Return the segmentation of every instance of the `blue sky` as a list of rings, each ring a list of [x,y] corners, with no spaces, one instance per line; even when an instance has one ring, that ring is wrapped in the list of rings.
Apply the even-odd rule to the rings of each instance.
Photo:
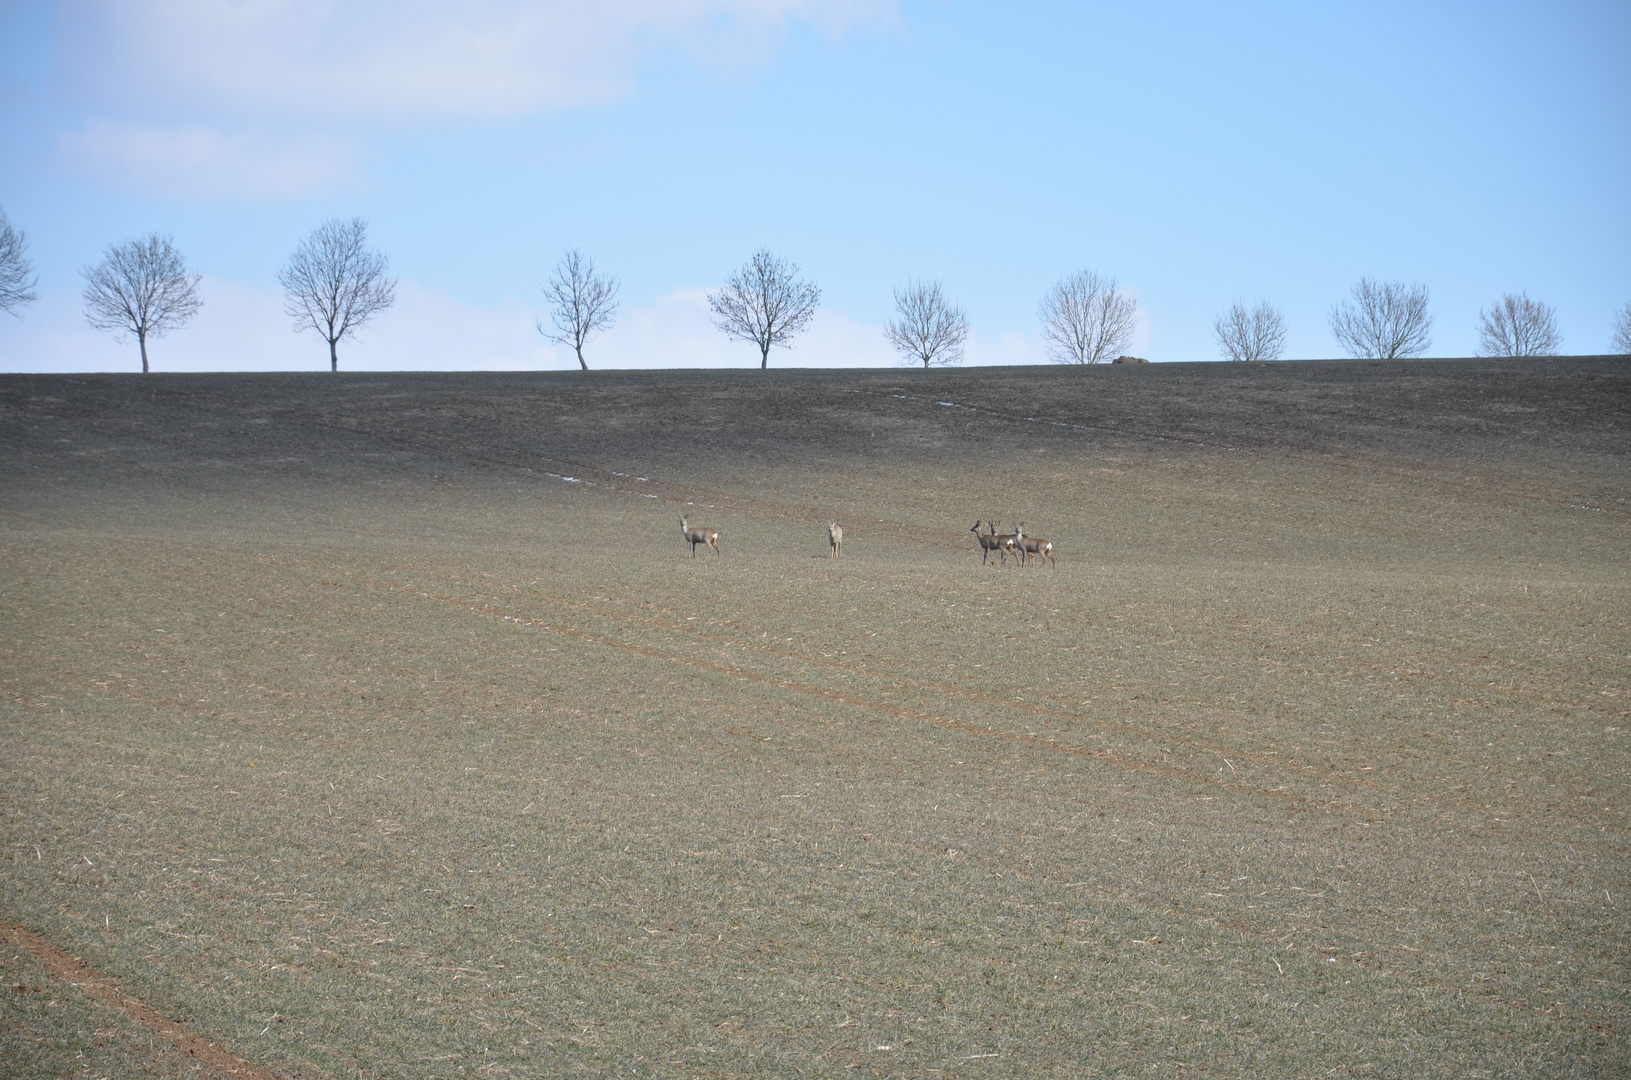
[[[576,244],[623,283],[618,324],[587,347],[591,367],[752,366],[758,353],[710,326],[703,296],[761,245],[795,260],[824,290],[820,317],[794,350],[772,353],[773,366],[893,364],[881,330],[907,277],[939,277],[973,323],[968,363],[1045,362],[1035,308],[1050,283],[1081,267],[1116,277],[1141,305],[1135,352],[1156,361],[1218,359],[1210,324],[1232,301],[1269,299],[1286,314],[1289,357],[1339,356],[1325,315],[1360,276],[1427,284],[1436,321],[1431,356],[1473,354],[1479,308],[1521,288],[1556,307],[1566,352],[1604,352],[1631,279],[1631,5],[1621,3],[995,4],[874,0],[620,0],[595,4],[477,0],[455,5],[409,0],[84,0],[61,4],[3,0],[0,12],[0,207],[28,237],[42,298],[0,324],[0,371],[139,371],[136,349],[84,324],[78,274],[110,241],[168,233],[204,279],[201,315],[151,347],[154,370],[322,370],[324,342],[292,332],[275,278],[296,243],[325,218],[362,216],[401,280],[397,306],[341,348],[341,369],[570,368],[576,361],[538,336],[539,288],[564,249]]]

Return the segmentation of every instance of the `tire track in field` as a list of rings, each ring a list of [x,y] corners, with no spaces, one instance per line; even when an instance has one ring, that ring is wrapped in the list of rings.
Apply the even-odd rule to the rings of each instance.
[[[169,1019],[152,1007],[124,992],[112,981],[96,973],[88,963],[57,948],[41,936],[0,919],[0,940],[30,955],[58,980],[73,986],[91,998],[122,1013],[143,1028],[159,1036],[213,1072],[247,1080],[282,1080],[278,1075],[242,1059],[179,1022]]]

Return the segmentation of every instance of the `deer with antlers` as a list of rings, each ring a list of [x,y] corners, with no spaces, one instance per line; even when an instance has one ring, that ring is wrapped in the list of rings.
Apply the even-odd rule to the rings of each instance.
[[[717,530],[710,528],[695,528],[689,527],[687,518],[682,516],[681,523],[682,533],[685,541],[691,545],[691,556],[695,558],[695,551],[698,544],[704,544],[713,549],[717,554],[721,554],[718,541],[720,536]]]

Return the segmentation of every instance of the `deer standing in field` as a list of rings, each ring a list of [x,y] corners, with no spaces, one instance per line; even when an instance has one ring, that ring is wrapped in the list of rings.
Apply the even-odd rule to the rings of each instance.
[[[685,541],[691,545],[691,556],[695,558],[695,551],[698,544],[704,544],[713,549],[717,554],[721,554],[718,542],[719,536],[717,530],[709,528],[692,528],[688,526],[687,518],[682,516],[681,523],[682,533]]]
[[[835,522],[829,522],[828,528],[830,549],[830,557],[841,557],[841,547],[843,539],[843,529]]]
[[[1020,546],[1021,535],[1017,525],[1015,533],[1003,534],[996,534],[994,523],[988,521],[988,526],[998,542],[1003,564],[1006,565],[1006,558],[1010,555],[1016,558],[1016,561],[1023,562],[1023,552]]]
[[[1047,558],[1056,570],[1057,564],[1053,554],[1053,546],[1049,540],[1024,536],[1021,526],[1016,528],[1016,543],[1023,559],[1031,555],[1036,555]]]
[[[989,532],[984,534],[979,531],[980,522],[976,521],[970,530],[975,534],[982,547],[982,565],[986,563],[992,551],[997,551],[1005,564],[1007,555],[1012,552],[1018,557],[1013,534],[996,535],[994,522],[990,521],[985,522]]]
[[[1000,550],[998,541],[994,534],[994,526],[989,522],[984,523],[990,528],[992,528],[993,534],[987,534],[980,531],[981,522],[977,520],[969,530],[974,533],[982,548],[982,566],[988,561],[989,555],[993,550]]]

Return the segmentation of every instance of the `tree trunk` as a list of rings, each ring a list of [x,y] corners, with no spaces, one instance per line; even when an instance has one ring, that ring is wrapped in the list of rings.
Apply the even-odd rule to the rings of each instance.
[[[333,338],[329,340],[331,354],[331,372],[337,372],[338,368],[336,342]]]
[[[768,361],[768,351],[771,344],[767,341],[761,344],[762,357],[761,364],[761,370],[767,369]]]
[[[145,329],[138,332],[142,363],[142,371],[144,374],[149,373],[149,367],[148,358],[145,345]]]
[[[587,372],[588,368],[581,351],[581,344],[575,346],[576,353],[583,371]]]

